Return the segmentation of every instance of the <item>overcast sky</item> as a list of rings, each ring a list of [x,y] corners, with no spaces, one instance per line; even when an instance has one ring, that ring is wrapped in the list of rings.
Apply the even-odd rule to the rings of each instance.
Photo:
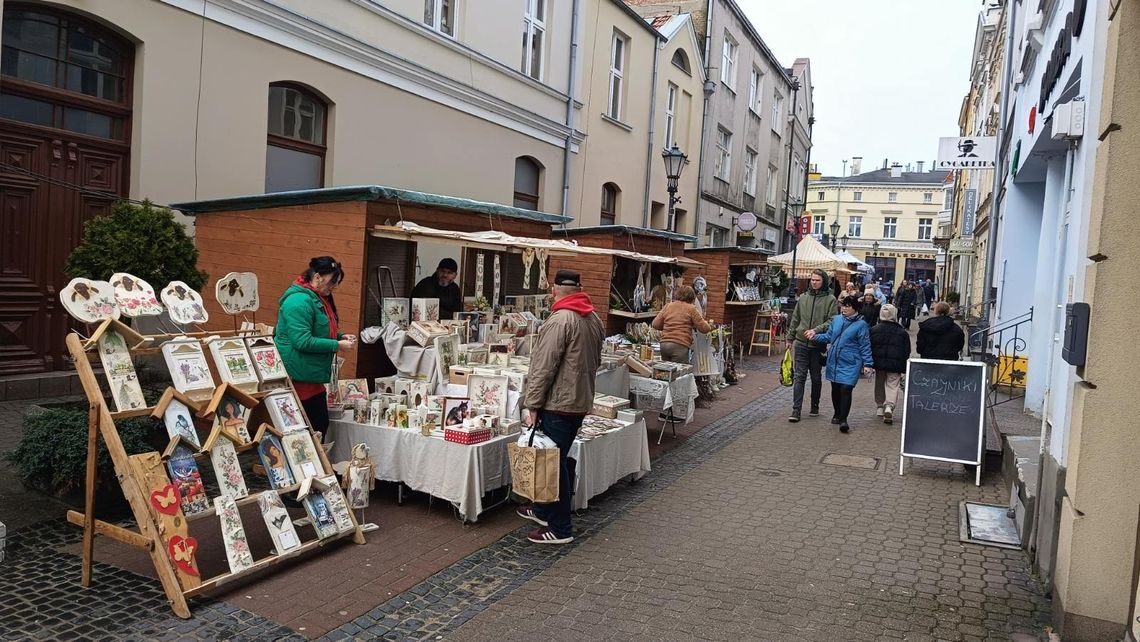
[[[780,62],[789,68],[797,57],[810,57],[814,90],[815,122],[811,160],[826,175],[838,175],[843,169],[842,160],[863,156],[863,172],[881,167],[884,157],[903,165],[924,159],[928,171],[936,154],[938,137],[957,135],[959,108],[969,85],[968,74],[980,0],[736,0]]]

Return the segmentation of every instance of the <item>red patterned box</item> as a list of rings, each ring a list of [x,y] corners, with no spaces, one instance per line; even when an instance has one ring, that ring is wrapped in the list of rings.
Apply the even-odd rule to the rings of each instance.
[[[492,430],[488,428],[475,428],[449,427],[444,429],[444,437],[446,441],[467,445],[473,445],[487,441],[492,438]]]

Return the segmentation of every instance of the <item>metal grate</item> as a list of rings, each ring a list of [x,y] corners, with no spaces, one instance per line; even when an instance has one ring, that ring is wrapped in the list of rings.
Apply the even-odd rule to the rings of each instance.
[[[820,458],[819,463],[826,465],[847,467],[868,470],[879,470],[882,464],[882,459],[873,457],[831,453],[827,453]]]

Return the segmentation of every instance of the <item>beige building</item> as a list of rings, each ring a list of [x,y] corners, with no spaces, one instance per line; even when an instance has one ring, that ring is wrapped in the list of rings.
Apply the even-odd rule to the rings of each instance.
[[[943,183],[946,171],[924,171],[924,162],[918,161],[913,171],[898,165],[861,173],[858,161],[852,164],[853,175],[844,177],[825,177],[809,182],[804,215],[811,217],[811,233],[830,247],[832,223],[839,222],[836,249],[845,249],[876,269],[875,278],[898,283],[904,279],[935,279],[937,251],[932,242],[935,224],[943,203]]]

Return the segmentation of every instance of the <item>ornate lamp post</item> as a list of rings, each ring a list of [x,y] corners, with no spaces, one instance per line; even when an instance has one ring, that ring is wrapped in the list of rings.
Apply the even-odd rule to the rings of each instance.
[[[840,229],[840,225],[837,218],[829,227],[831,235],[830,238],[830,248],[833,253],[836,249],[838,238],[838,234]]]
[[[849,239],[848,235],[844,234],[840,239],[841,249],[846,252],[848,245]]]
[[[800,220],[801,214],[805,207],[805,204],[801,202],[794,202],[790,199],[786,200],[786,219],[790,219],[796,221],[795,232],[796,243],[793,243],[791,272],[789,280],[787,295],[789,302],[794,302],[797,293],[796,276],[796,266],[798,247],[798,241],[800,237]]]
[[[674,231],[675,219],[675,203],[679,200],[676,196],[678,188],[678,182],[688,157],[674,144],[671,148],[662,151],[662,156],[665,166],[667,181],[667,189],[669,197],[667,228],[670,232]]]

